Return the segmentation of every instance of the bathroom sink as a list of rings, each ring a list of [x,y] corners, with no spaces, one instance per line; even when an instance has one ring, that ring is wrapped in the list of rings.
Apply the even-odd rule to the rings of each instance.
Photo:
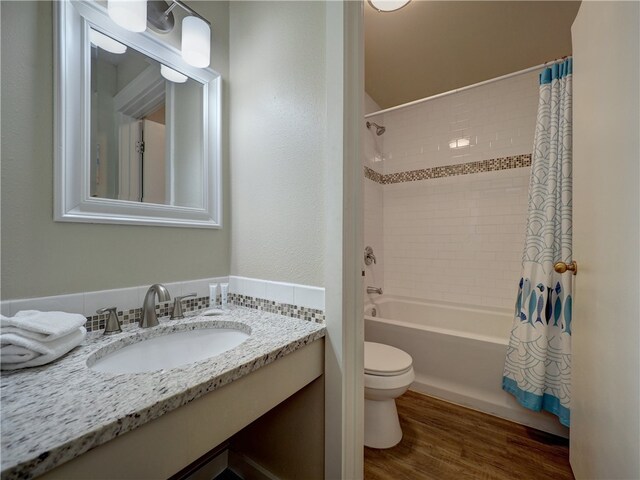
[[[112,352],[113,346],[104,347],[89,357],[87,364],[91,370],[108,373],[142,373],[175,368],[210,358],[229,350],[241,344],[250,336],[247,332],[234,328],[197,328],[199,329],[177,331],[150,338],[144,338],[134,343],[128,344],[123,343],[121,347]],[[104,352],[108,349],[109,353]]]

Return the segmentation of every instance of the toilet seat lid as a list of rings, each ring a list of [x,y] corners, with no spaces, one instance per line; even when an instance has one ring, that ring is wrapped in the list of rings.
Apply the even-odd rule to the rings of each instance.
[[[381,376],[391,376],[401,374],[409,370],[412,366],[412,357],[405,352],[397,348],[383,344],[371,342],[365,342],[364,365],[366,374]]]

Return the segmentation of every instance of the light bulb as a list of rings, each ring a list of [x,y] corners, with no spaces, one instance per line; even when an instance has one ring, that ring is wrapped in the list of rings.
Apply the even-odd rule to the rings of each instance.
[[[108,14],[113,21],[120,26],[132,32],[142,32],[146,30],[147,18],[147,0],[108,0]]]
[[[117,54],[122,54],[126,52],[127,48],[125,45],[91,28],[90,33],[90,40],[92,44],[100,48],[112,53]]]
[[[169,81],[176,83],[184,83],[187,81],[188,77],[170,68],[165,65],[161,65],[161,73],[163,77]]]
[[[208,67],[210,63],[210,41],[211,31],[209,25],[201,19],[194,16],[186,16],[182,22],[182,57],[186,62],[195,67],[204,68]]]

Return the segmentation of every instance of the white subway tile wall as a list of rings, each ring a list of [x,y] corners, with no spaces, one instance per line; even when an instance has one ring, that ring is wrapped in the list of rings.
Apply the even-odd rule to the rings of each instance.
[[[365,274],[363,281],[363,292],[366,302],[376,297],[366,295],[366,286],[384,287],[383,201],[383,186],[365,177],[364,182],[364,242],[362,255],[364,255],[364,249],[367,245],[372,247],[377,260],[376,264],[368,266],[362,263]],[[384,143],[384,134],[380,136],[376,135],[375,128],[366,129],[366,119],[363,124],[364,144],[363,165],[375,170],[378,174],[382,172],[382,162]],[[369,95],[365,93],[365,112],[370,113],[381,109]]]
[[[384,238],[383,231],[384,227],[383,222],[383,186],[366,178],[364,181],[364,230],[365,246],[371,246],[376,257],[376,264],[372,264],[368,266],[363,263],[363,267],[365,271],[365,276],[363,280],[363,286],[365,294],[365,302],[370,299],[366,292],[366,286],[384,287]],[[370,298],[374,299],[375,295]]]
[[[532,149],[538,100],[538,72],[533,72],[450,95],[414,106],[381,115],[370,119],[385,125],[383,150],[384,154],[383,169],[369,163],[368,166],[382,173],[392,173],[530,153]]]
[[[513,306],[520,273],[522,249],[524,244],[530,167],[512,169],[387,185],[379,185],[365,178],[365,244],[383,245],[376,270],[366,270],[365,284],[377,281],[383,284],[386,294],[462,304],[509,308]],[[365,165],[386,174],[532,153],[538,98],[538,74],[534,72],[472,89],[369,119],[386,126],[383,142],[365,135]],[[377,161],[376,154],[381,149],[385,160]],[[382,239],[378,226],[382,220]]]
[[[514,303],[524,241],[530,167],[384,186],[384,277],[385,293],[423,299],[496,307],[511,307]]]

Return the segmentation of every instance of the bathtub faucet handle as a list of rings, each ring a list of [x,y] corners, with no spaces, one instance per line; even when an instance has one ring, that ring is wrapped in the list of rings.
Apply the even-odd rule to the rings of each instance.
[[[383,293],[383,291],[381,287],[376,287],[368,286],[367,289],[367,294],[377,294],[382,295]]]
[[[376,258],[373,252],[373,251],[372,247],[366,245],[364,259],[366,265],[371,265],[371,263],[376,264]]]

